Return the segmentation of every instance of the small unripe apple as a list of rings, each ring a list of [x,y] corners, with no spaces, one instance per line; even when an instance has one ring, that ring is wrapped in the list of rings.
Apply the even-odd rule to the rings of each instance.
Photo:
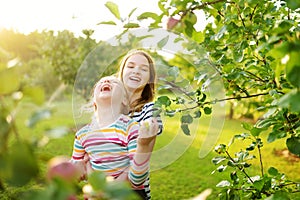
[[[148,121],[144,121],[144,125],[147,130],[149,130],[150,125]]]
[[[48,180],[52,180],[54,178],[59,178],[64,180],[68,182],[71,182],[79,180],[79,178],[80,174],[78,169],[75,165],[70,162],[70,159],[64,156],[56,156],[58,157],[53,157],[53,158],[49,160],[47,170],[48,168],[47,175]]]
[[[174,28],[179,22],[181,20],[176,19],[172,17],[170,17],[167,22],[167,29],[170,30]]]

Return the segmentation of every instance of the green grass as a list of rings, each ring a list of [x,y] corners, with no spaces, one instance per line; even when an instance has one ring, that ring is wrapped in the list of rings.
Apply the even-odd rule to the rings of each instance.
[[[155,149],[151,162],[151,188],[153,200],[176,199],[187,199],[195,196],[202,191],[208,188],[214,189],[208,199],[217,199],[218,189],[214,186],[222,180],[229,177],[229,172],[210,174],[216,167],[211,163],[211,159],[216,155],[212,150],[203,158],[199,158],[199,152],[203,146],[203,142],[208,133],[208,129],[214,125],[210,125],[210,117],[202,117],[198,124],[194,123],[191,129],[192,131],[190,136],[184,135],[180,128],[179,118],[163,118],[165,128],[163,134],[157,137]],[[69,127],[68,132],[63,137],[52,139],[38,149],[38,154],[42,160],[40,164],[41,174],[43,177],[46,170],[46,163],[51,157],[61,155],[71,156],[72,149],[75,130],[75,122],[73,118],[71,99],[59,102],[56,102],[52,105],[54,109],[53,116],[49,119],[43,120],[31,129],[25,126],[24,122],[33,110],[39,108],[27,103],[21,105],[17,117],[18,129],[20,137],[32,140],[46,140],[45,134],[45,130],[59,126],[65,126]],[[284,141],[280,140],[268,145],[264,140],[263,155],[265,171],[268,167],[273,166],[285,174],[293,180],[300,180],[300,176],[298,172],[300,168],[300,162],[296,162],[292,163],[281,157],[276,156],[272,153],[274,149],[280,149],[284,148]],[[237,120],[226,120],[219,138],[212,137],[216,144],[222,143],[227,144],[233,135],[244,132],[241,126],[241,122]],[[249,170],[249,175],[255,175],[261,173],[258,165],[258,161],[253,162],[254,167]],[[232,147],[231,152],[236,152],[248,144],[240,142],[236,142]]]

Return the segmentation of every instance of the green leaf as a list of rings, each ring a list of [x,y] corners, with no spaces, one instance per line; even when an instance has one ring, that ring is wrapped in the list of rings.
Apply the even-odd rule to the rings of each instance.
[[[197,102],[199,102],[203,103],[206,99],[206,94],[204,93],[202,93],[202,98],[197,100],[199,101]]]
[[[198,110],[194,112],[195,116],[194,114],[194,118],[200,118],[201,116],[201,112],[202,111]]]
[[[123,26],[125,28],[138,28],[141,26],[139,24],[135,23],[128,23]]]
[[[273,176],[277,176],[279,174],[277,169],[273,167],[271,167],[268,169],[268,173]]]
[[[216,165],[217,165],[223,161],[227,160],[226,159],[226,157],[222,156],[217,156],[219,157],[215,157],[212,159],[212,163]]]
[[[107,198],[108,199],[116,199],[114,200],[121,199],[139,199],[130,187],[130,185],[123,181],[109,181],[111,182],[107,182],[107,185],[104,190],[105,195]]]
[[[181,123],[185,123],[190,124],[193,122],[193,118],[190,114],[186,114],[186,115],[181,116]]]
[[[231,167],[237,167],[235,166],[239,163],[236,163],[232,160],[228,160],[227,165]]]
[[[202,33],[204,32],[198,31],[200,32],[194,31],[193,34],[192,39],[198,43],[202,43],[204,41],[205,37],[206,36]]]
[[[237,43],[239,44],[235,45],[233,55],[233,59],[234,57],[235,62],[241,62],[243,60],[244,56],[244,50],[248,44],[245,42],[241,42],[243,43]]]
[[[215,186],[218,187],[229,187],[231,185],[229,181],[225,180],[224,180],[220,182]]]
[[[300,103],[299,105],[300,99],[300,91],[296,90],[292,90],[292,91],[286,94],[280,98],[278,102],[278,106],[284,108],[288,108],[293,112],[300,112]]]
[[[108,1],[105,5],[115,17],[119,20],[121,19],[118,7],[118,5],[110,1]]]
[[[204,109],[204,113],[207,115],[211,114],[212,112],[212,108],[208,107],[205,107]]]
[[[181,37],[177,37],[174,41],[174,43],[175,43],[185,40]]]
[[[19,68],[13,67],[15,68],[10,68],[0,71],[0,82],[1,80],[0,89],[0,95],[2,95],[9,94],[18,90],[20,86],[21,78],[17,70]]]
[[[287,2],[287,6],[293,10],[295,10],[299,8],[300,6],[300,1],[296,0],[284,0]]]
[[[176,112],[176,110],[166,110],[165,114],[170,117],[171,117],[175,116]]]
[[[133,9],[132,9],[130,13],[129,12],[128,17],[129,19],[132,15],[137,9],[137,7]]]
[[[271,118],[267,118],[257,121],[258,122],[254,125],[258,128],[268,128],[274,124],[278,123],[277,122],[275,119]]]
[[[94,190],[98,191],[104,188],[106,184],[106,176],[103,172],[99,171],[95,171],[91,173],[88,178],[89,182]]]
[[[256,144],[257,143],[253,142],[245,149],[248,151],[253,151],[255,149],[256,145]]]
[[[239,179],[237,175],[236,171],[234,171],[230,173],[230,177],[231,179],[234,183],[238,183]]]
[[[169,39],[169,35],[167,35],[167,36],[160,40],[157,44],[158,48],[160,48],[160,49],[164,47],[167,43]]]
[[[167,107],[171,105],[171,101],[168,96],[159,96],[157,100],[157,103],[161,105],[163,105]]]
[[[153,117],[155,117],[159,116],[162,111],[162,109],[160,107],[158,110],[157,108],[154,112],[153,110]]]
[[[33,178],[37,176],[39,171],[38,164],[32,148],[28,143],[21,141],[19,141],[12,146],[12,152],[8,154],[8,166],[10,169],[12,173],[9,174],[7,178],[9,184],[13,185],[14,186],[22,186],[28,183]]]
[[[113,21],[103,21],[97,24],[98,25],[104,24],[107,25],[118,25]]]
[[[250,124],[245,122],[241,122],[243,123],[241,124],[244,129],[250,131],[252,130],[253,126]]]
[[[293,25],[291,22],[287,21],[282,21],[278,26],[278,27],[273,30],[277,35],[284,34],[284,33],[288,33],[290,29]]]
[[[192,23],[190,21],[186,20],[184,20],[184,23],[186,27],[185,27],[184,31],[187,36],[191,38],[192,38],[193,34],[195,30]]]
[[[288,148],[289,151],[294,154],[298,156],[300,156],[300,137],[290,137],[292,138],[288,138],[286,142],[286,144]]]
[[[218,39],[222,38],[224,34],[225,34],[227,30],[227,26],[225,25],[224,25],[215,36],[217,40]]]
[[[269,143],[270,143],[278,139],[286,137],[287,134],[285,134],[287,133],[281,130],[276,129],[274,130],[270,133],[269,134],[267,140]]]
[[[220,144],[216,146],[214,150],[215,150],[215,152],[219,154],[227,152],[226,151],[226,145],[222,144]]]
[[[254,181],[253,185],[256,189],[260,191],[260,189],[261,191],[264,185],[264,181],[262,180],[256,180],[258,181]]]
[[[188,125],[189,124],[181,124],[181,128],[185,135],[190,135],[190,131]]]
[[[300,88],[300,55],[299,51],[294,51],[290,53],[288,62],[287,63],[286,68],[287,78],[291,84],[298,88]]]
[[[143,13],[136,18],[139,20],[143,20],[144,19],[151,18],[155,20],[157,20],[159,16],[155,13],[151,12],[145,12]]]
[[[260,135],[261,132],[265,130],[266,129],[261,128],[253,127],[250,132],[252,136],[253,135],[255,137]]]
[[[289,197],[289,193],[282,190],[278,191],[277,191],[269,197],[265,198],[265,200],[291,200]]]
[[[226,170],[227,166],[225,165],[220,165],[217,169],[218,172],[222,172]]]

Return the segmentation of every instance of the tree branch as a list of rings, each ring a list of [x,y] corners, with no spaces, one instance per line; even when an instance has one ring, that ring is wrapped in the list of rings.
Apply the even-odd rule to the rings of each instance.
[[[214,104],[220,102],[232,100],[236,100],[250,98],[266,95],[270,94],[268,93],[258,93],[260,94],[256,94],[242,97],[233,97],[221,99],[215,99],[215,100],[203,103],[204,104],[196,103],[198,104],[190,107],[186,107],[188,108],[177,110],[180,112],[194,109],[200,106],[201,106],[209,104]]]
[[[205,102],[205,104],[210,104],[218,102],[221,102],[229,100],[233,100],[250,98],[266,95],[270,94],[266,92],[267,93],[263,93],[255,94],[251,95],[242,97],[232,97],[221,99],[218,100],[218,99],[208,102]]]
[[[210,5],[216,4],[222,2],[227,2],[227,0],[215,0],[217,1],[207,2],[206,2],[200,5],[194,6],[196,7],[191,7],[192,12],[193,10],[197,10],[202,9],[207,6]]]
[[[250,15],[250,20],[251,22],[254,15],[256,9],[258,5],[257,3],[253,10],[251,14]]]
[[[184,94],[191,100],[194,102],[196,101],[196,100],[192,98],[189,94],[180,87],[173,83],[169,81],[164,80],[165,83],[168,84],[178,91],[183,93]]]
[[[261,170],[261,172],[262,178],[264,176],[264,172],[262,158],[261,149],[259,145],[258,146],[259,158]]]
[[[205,2],[200,5],[192,6],[186,10],[185,11],[181,11],[183,12],[181,16],[182,19],[188,12],[191,12],[195,10],[199,10],[203,9],[207,6],[215,4],[222,2],[227,2],[227,0],[214,0],[216,1],[209,2]]]
[[[245,172],[244,167],[241,167],[237,165],[237,167],[249,180],[253,185],[254,183],[250,176]],[[234,163],[237,163],[235,161],[230,155],[228,151],[225,151],[230,160]]]

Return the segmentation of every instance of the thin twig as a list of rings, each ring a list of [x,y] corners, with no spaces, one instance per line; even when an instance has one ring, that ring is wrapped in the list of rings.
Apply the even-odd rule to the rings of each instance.
[[[254,183],[250,176],[246,173],[243,167],[239,166],[237,166],[240,171],[244,173],[244,174],[249,180],[252,184]],[[225,151],[227,155],[232,162],[236,163],[233,158],[232,158],[228,152],[229,151]]]
[[[261,150],[259,146],[258,144],[258,146],[259,158],[261,170],[261,174],[263,178],[264,174],[264,171],[262,159],[262,155]]]

